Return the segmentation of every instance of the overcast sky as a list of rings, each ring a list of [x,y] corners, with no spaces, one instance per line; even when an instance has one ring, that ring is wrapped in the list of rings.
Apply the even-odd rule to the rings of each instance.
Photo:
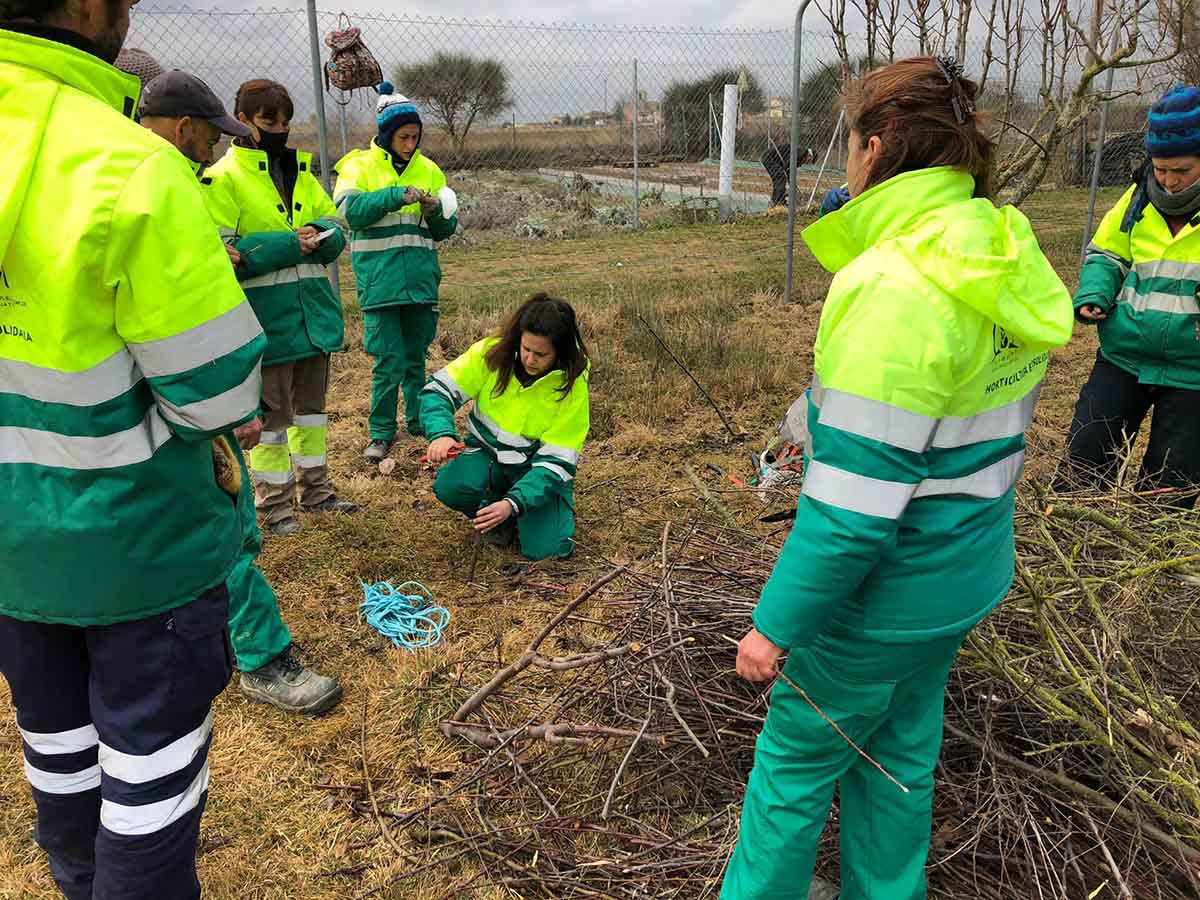
[[[661,0],[657,5],[638,0],[612,0],[605,5],[574,0],[532,0],[503,7],[470,0],[408,0],[390,5],[383,0],[340,0],[337,8],[318,4],[321,35],[336,26],[335,10],[345,8],[362,28],[364,39],[390,78],[399,64],[419,61],[442,51],[495,58],[509,74],[514,114],[519,122],[541,122],[552,116],[610,109],[616,100],[632,96],[633,61],[639,63],[639,87],[649,99],[657,99],[672,82],[697,80],[719,70],[746,66],[769,94],[786,92],[791,82],[792,40],[790,21],[779,4],[769,13],[770,0],[747,0],[732,7],[720,0]],[[301,116],[311,112],[312,80],[304,1],[298,0],[263,10],[258,0],[211,0],[186,12],[169,0],[141,0],[134,11],[128,45],[146,50],[166,65],[188,69],[206,80],[227,103],[243,80],[265,76],[280,80],[291,89]],[[810,41],[808,64],[836,59],[831,39]],[[373,96],[363,110],[350,109],[351,116],[373,113]]]
[[[385,12],[391,15],[433,15],[437,16],[603,24],[786,28],[793,22],[795,9],[791,4],[760,0],[736,0],[730,3],[719,0],[659,0],[655,4],[640,0],[608,0],[604,2],[589,0],[526,0],[499,4],[468,0],[408,0],[402,3],[390,3],[383,0],[340,0],[335,4],[317,2],[318,9]],[[240,0],[209,0],[188,5],[200,9],[246,10],[265,6],[277,8],[304,8],[305,4],[297,0],[270,2],[244,2]],[[164,0],[141,0],[139,8],[150,10],[177,9],[181,3]],[[815,25],[821,20],[813,9],[809,19]]]

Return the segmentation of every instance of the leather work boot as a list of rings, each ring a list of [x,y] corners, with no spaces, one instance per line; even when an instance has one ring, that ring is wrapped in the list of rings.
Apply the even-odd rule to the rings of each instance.
[[[351,514],[359,511],[359,506],[350,501],[342,500],[334,496],[327,499],[313,506],[308,507],[304,507],[304,511],[312,513],[319,513],[334,512],[346,514]]]
[[[255,671],[242,673],[240,680],[240,689],[252,701],[268,704],[292,714],[319,715],[331,709],[342,698],[342,688],[335,679],[321,675],[303,666],[295,656],[291,645],[271,662]]]
[[[363,451],[363,459],[368,463],[373,464],[377,464],[387,457],[393,445],[393,441],[378,439],[372,439]]]

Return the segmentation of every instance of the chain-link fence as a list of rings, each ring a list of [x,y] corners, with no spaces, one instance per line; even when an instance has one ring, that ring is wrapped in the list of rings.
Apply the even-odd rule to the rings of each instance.
[[[863,38],[805,31],[799,96],[792,98],[793,29],[735,29],[586,26],[438,18],[385,14],[359,14],[352,20],[398,90],[418,97],[427,123],[423,149],[448,171],[507,172],[568,186],[585,184],[616,206],[634,206],[635,194],[701,215],[710,211],[717,192],[725,84],[740,84],[733,204],[744,211],[759,211],[782,199],[794,102],[800,125],[800,201],[841,180],[845,140],[835,106],[845,58],[862,61],[868,54]],[[147,50],[163,64],[199,74],[230,105],[241,82],[267,76],[286,84],[296,101],[295,143],[317,150],[308,25],[305,10],[209,11],[135,11],[127,45]],[[998,126],[1013,141],[1035,128],[1042,105],[1038,80],[1004,76],[985,85],[984,106],[999,117]],[[352,148],[366,146],[375,132],[373,91],[363,89],[345,98],[336,91],[323,95],[333,160]],[[1109,136],[1130,145],[1105,160],[1115,180],[1125,176],[1144,116],[1144,104],[1117,104],[1109,120]],[[1085,184],[1091,175],[1087,126],[1058,153],[1046,177],[1054,183]],[[963,45],[968,66],[988,55],[981,37]],[[323,35],[338,28],[338,14],[320,11],[317,30]],[[898,57],[919,51],[902,41],[890,51]],[[481,222],[488,217],[477,205],[474,212]]]

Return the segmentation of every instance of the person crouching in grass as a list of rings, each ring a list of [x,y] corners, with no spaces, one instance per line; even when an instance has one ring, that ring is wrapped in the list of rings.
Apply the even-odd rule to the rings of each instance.
[[[480,341],[432,377],[421,393],[421,420],[429,441],[428,459],[435,465],[446,463],[435,480],[434,493],[443,504],[470,517],[477,532],[486,534],[490,542],[504,547],[517,534],[522,554],[528,559],[565,558],[573,554],[575,525],[573,487],[580,454],[589,430],[589,358],[572,306],[565,301],[539,292],[513,313],[499,334]],[[468,417],[465,445],[460,439],[454,423],[454,411],[473,399],[475,405]]]

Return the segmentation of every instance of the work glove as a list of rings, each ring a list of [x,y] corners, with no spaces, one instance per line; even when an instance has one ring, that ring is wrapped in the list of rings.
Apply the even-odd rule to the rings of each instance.
[[[212,452],[214,475],[218,486],[232,497],[236,499],[240,494],[242,483],[241,469],[233,450],[224,436],[219,436],[212,441]]]

